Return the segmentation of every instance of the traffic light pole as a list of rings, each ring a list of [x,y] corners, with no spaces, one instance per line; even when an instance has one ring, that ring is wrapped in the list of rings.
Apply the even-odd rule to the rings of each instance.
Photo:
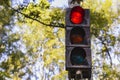
[[[84,0],[68,0],[68,3],[69,7],[73,6],[75,4],[81,5],[79,4]]]
[[[72,73],[68,72],[68,76],[69,80],[93,80],[91,78],[85,79],[83,79],[83,75],[81,71],[79,69],[76,73],[74,78],[70,77],[72,76]]]

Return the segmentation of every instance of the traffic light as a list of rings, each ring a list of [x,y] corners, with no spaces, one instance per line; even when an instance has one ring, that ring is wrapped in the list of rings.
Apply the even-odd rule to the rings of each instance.
[[[90,13],[89,9],[83,9],[83,8],[79,6],[75,6],[72,8],[67,8],[66,11],[66,15],[65,19],[66,27],[66,54],[65,53],[66,59],[66,70],[67,70],[73,74],[70,75],[74,75],[74,73],[78,70],[80,70],[82,72],[83,76],[83,78],[90,78],[91,76],[91,70],[92,64],[91,59],[90,38]]]

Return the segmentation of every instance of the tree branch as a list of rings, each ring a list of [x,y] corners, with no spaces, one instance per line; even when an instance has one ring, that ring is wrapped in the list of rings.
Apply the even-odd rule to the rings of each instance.
[[[112,67],[112,59],[109,51],[105,43],[103,41],[102,43],[106,49],[106,51],[110,59],[110,63]]]
[[[112,66],[112,59],[109,51],[106,44],[103,42],[105,41],[98,38],[104,46],[109,57],[111,66]]]
[[[34,20],[46,26],[50,26],[62,28],[65,28],[64,24],[60,23],[58,24],[60,25],[53,24],[55,23],[48,24],[41,21],[37,19],[23,13],[18,10],[15,9],[11,7],[12,10],[16,12],[21,14],[27,18]]]

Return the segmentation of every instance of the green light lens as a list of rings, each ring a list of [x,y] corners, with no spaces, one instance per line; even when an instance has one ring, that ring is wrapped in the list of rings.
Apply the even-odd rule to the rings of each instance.
[[[71,54],[70,58],[72,65],[86,65],[87,61],[86,63],[86,53],[84,49],[79,47],[74,48],[71,52]]]

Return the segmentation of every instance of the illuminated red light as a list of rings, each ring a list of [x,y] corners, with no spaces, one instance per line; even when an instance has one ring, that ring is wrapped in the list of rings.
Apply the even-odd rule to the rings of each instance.
[[[76,7],[73,7],[71,11],[70,18],[71,22],[75,24],[79,24],[83,22],[84,16],[84,9],[79,6],[74,6]]]

